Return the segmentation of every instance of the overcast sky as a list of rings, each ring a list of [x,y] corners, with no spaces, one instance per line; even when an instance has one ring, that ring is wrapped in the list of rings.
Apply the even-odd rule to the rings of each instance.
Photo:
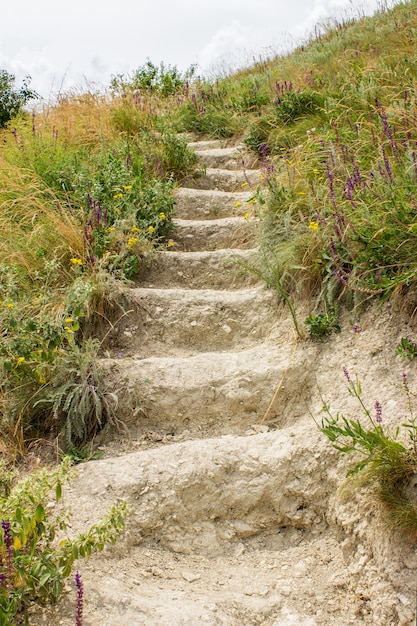
[[[20,0],[15,2],[4,2],[1,11],[0,48],[0,67],[15,75],[19,82],[26,74],[32,77],[31,86],[45,97],[77,86],[83,88],[89,83],[99,87],[108,86],[111,75],[122,73],[128,74],[143,64],[149,57],[157,66],[162,61],[183,70],[197,62],[199,74],[212,75],[230,65],[234,67],[253,58],[273,52],[284,52],[292,42],[306,36],[315,25],[334,15],[372,13],[378,6],[378,0],[207,0],[112,0],[72,0],[64,3],[53,0]]]

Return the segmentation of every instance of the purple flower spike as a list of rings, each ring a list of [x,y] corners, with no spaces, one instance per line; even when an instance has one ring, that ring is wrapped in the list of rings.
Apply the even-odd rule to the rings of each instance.
[[[343,373],[345,377],[348,382],[348,383],[352,383],[348,369],[345,367],[343,367]]]
[[[1,525],[3,530],[4,538],[4,542],[6,549],[5,572],[4,578],[8,583],[8,588],[11,589],[13,588],[13,538],[11,530],[11,524],[3,519],[2,518]]]
[[[75,576],[75,581],[77,590],[76,611],[75,626],[82,626],[83,616],[83,598],[84,594],[82,581],[81,576],[77,569]]]
[[[377,423],[381,423],[382,421],[382,406],[380,402],[378,401],[376,401],[374,405],[375,410],[376,414],[376,418],[375,418]]]

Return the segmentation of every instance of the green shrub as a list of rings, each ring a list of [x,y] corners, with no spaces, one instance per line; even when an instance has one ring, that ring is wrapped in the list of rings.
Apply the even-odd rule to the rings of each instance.
[[[122,75],[113,76],[111,80],[110,87],[115,93],[122,94],[129,90],[130,91],[138,90],[139,94],[156,94],[165,98],[174,94],[185,87],[195,73],[196,67],[195,65],[190,66],[186,72],[182,73],[174,66],[166,65],[162,63],[158,66],[153,63],[149,58],[145,63],[133,72],[132,76],[126,78]]]
[[[24,78],[22,86],[18,89],[15,88],[15,76],[9,73],[5,70],[0,70],[0,128],[4,128],[9,121],[19,115],[19,114],[26,103],[30,100],[38,98],[38,94],[29,88],[30,77]]]
[[[339,333],[341,329],[338,323],[338,316],[336,311],[333,310],[326,314],[324,313],[310,315],[306,318],[305,322],[310,336],[319,341],[323,341],[323,339],[329,336],[334,332]]]
[[[72,340],[65,352],[56,360],[52,369],[50,382],[43,390],[43,397],[36,402],[34,406],[50,407],[62,441],[62,446],[67,450],[74,447],[81,448],[89,442],[106,426],[120,424],[115,415],[118,401],[117,394],[106,390],[104,386],[104,375],[97,363],[97,353],[100,346],[98,340],[90,339],[78,345]]]
[[[220,139],[232,137],[239,128],[233,115],[222,107],[209,104],[205,104],[201,107],[196,100],[195,103],[188,102],[180,107],[176,116],[176,127],[179,132],[194,132],[200,135],[206,135],[215,139]]]
[[[307,91],[302,91],[298,92],[294,91],[287,91],[278,98],[276,105],[275,113],[279,121],[285,124],[292,124],[302,117],[316,113],[324,106],[324,100],[322,95],[318,93]]]
[[[321,421],[320,429],[327,437],[334,448],[343,454],[355,454],[356,460],[347,472],[352,488],[359,486],[367,489],[382,505],[386,521],[391,529],[406,532],[413,540],[417,535],[417,503],[411,488],[411,484],[417,473],[417,426],[412,407],[412,396],[405,373],[402,374],[402,387],[407,396],[410,413],[400,426],[393,429],[386,428],[382,425],[383,417],[383,407],[379,401],[375,401],[373,414],[366,406],[362,398],[361,382],[352,380],[347,368],[342,368],[347,381],[349,393],[358,400],[359,408],[365,420],[347,418],[342,414],[333,415],[329,406],[324,406],[325,417]],[[400,433],[408,439],[408,446],[400,438]]]
[[[103,520],[89,529],[87,533],[71,538],[61,538],[67,527],[67,516],[54,508],[52,498],[57,502],[61,499],[62,483],[70,477],[70,462],[67,458],[61,465],[52,470],[46,468],[16,480],[14,471],[9,471],[3,461],[0,462],[0,500],[1,510],[0,553],[2,557],[0,569],[0,623],[4,626],[13,626],[17,617],[28,617],[27,610],[34,604],[44,605],[55,602],[63,592],[65,579],[70,575],[74,561],[78,559],[86,558],[94,552],[101,551],[107,543],[113,543],[122,529],[127,511],[126,503],[114,505]],[[56,539],[59,532],[61,539],[57,546]]]
[[[399,356],[404,359],[406,358],[410,360],[413,360],[417,354],[417,345],[408,339],[403,337],[400,342],[395,352]]]

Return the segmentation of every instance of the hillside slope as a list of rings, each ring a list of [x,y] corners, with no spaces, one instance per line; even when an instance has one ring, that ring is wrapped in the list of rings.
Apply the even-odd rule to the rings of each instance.
[[[404,365],[393,353],[402,335],[416,332],[392,305],[370,308],[361,319],[361,332],[354,332],[349,313],[343,315],[342,332],[323,344],[297,339],[288,310],[274,303],[274,294],[229,263],[231,255],[239,259],[242,248],[226,249],[221,220],[225,220],[233,245],[242,240],[244,249],[257,220],[238,217],[241,228],[227,216],[236,212],[236,198],[245,199],[242,191],[209,190],[213,179],[218,188],[220,175],[208,173],[205,191],[178,191],[178,251],[160,253],[161,259],[150,268],[140,287],[131,290],[130,296],[141,312],[116,330],[106,362],[113,389],[128,383],[131,401],[136,391],[142,402],[136,407],[124,396],[120,409],[133,434],[132,442],[121,439],[103,445],[104,459],[81,465],[64,503],[74,511],[73,530],[85,528],[102,515],[116,498],[127,498],[130,509],[126,531],[115,546],[79,565],[85,588],[85,625],[194,626],[198,624],[297,626],[362,624],[411,625],[414,619],[414,590],[417,561],[413,545],[383,530],[376,508],[354,490],[342,497],[338,490],[344,479],[345,466],[316,427],[324,400],[347,415],[358,415],[354,400],[346,391],[341,367],[346,367],[363,382],[365,403],[383,402],[386,424],[407,413],[406,401],[398,390]],[[33,624],[73,624],[74,593],[69,593],[54,610],[33,615]],[[212,233],[210,237],[201,236],[201,248],[187,247],[187,219],[191,228]],[[213,249],[216,227],[219,232],[219,249]],[[413,382],[413,366],[408,366],[409,380]],[[210,242],[210,252],[203,248],[205,240]]]

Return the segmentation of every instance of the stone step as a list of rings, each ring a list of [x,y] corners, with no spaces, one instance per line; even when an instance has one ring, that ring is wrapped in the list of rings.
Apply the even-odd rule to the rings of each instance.
[[[227,248],[238,249],[246,249],[253,248],[256,243],[256,234],[258,222],[252,219],[251,220],[240,217],[231,217],[212,220],[184,220],[176,219],[174,223],[176,227],[172,237],[177,251],[201,251],[205,250],[210,251]]]
[[[292,345],[287,336],[268,339],[263,343],[238,352],[210,352],[188,357],[152,357],[143,359],[139,356],[102,359],[101,364],[106,370],[106,378],[115,382],[125,392],[119,396],[119,416],[133,432],[143,433],[143,429],[180,433],[186,430],[192,433],[244,434],[251,425],[262,419],[279,384],[285,378],[286,383],[269,413],[269,418],[280,420],[285,424],[286,416],[292,420],[295,415],[305,415],[306,394],[314,382],[304,362],[291,363]],[[297,380],[298,390],[292,388],[292,380]]]
[[[247,270],[245,266],[256,264],[258,257],[258,249],[243,250],[232,249],[228,250],[222,250],[198,252],[186,252],[164,251],[157,252],[151,255],[149,260],[143,259],[138,278],[138,284],[144,287],[201,289],[203,288],[232,290],[261,283],[260,279],[254,274]]]
[[[344,626],[357,623],[365,586],[354,587],[350,578],[349,557],[344,557],[340,529],[329,527],[328,500],[336,490],[333,462],[316,428],[296,428],[247,437],[219,437],[206,440],[176,443],[148,450],[139,449],[123,456],[79,464],[70,489],[64,489],[64,505],[73,512],[71,524],[74,533],[86,533],[91,524],[100,522],[117,497],[126,500],[129,508],[126,530],[115,544],[83,563],[82,578],[86,601],[83,615],[86,624],[156,626],[261,626]],[[63,595],[54,615],[40,615],[34,626],[53,624],[73,625],[74,592]],[[315,581],[320,581],[319,594]]]
[[[126,357],[175,356],[191,356],[201,352],[221,352],[247,348],[266,338],[277,310],[275,293],[262,287],[233,291],[137,288],[128,290],[126,294],[130,301],[129,307],[135,311],[122,319],[115,327],[109,342],[109,349],[113,355],[122,354]]]
[[[249,169],[244,171],[240,169],[233,170],[213,168],[207,168],[205,175],[193,178],[187,178],[184,182],[182,186],[197,189],[209,189],[220,190],[229,192],[242,190],[242,185],[248,182],[248,186],[255,191],[259,185],[263,180],[263,175],[261,170],[257,169]]]
[[[226,141],[218,139],[211,139],[213,140],[191,141],[187,143],[188,147],[193,150],[204,150],[209,149],[207,150],[218,148],[222,148],[226,147]]]
[[[176,189],[175,193],[176,201],[176,216],[181,219],[213,219],[234,216],[242,216],[249,212],[253,211],[255,203],[248,203],[253,197],[253,191],[247,191],[227,192],[216,190],[208,190],[185,188],[181,187]],[[244,183],[243,189],[247,189],[247,183]]]
[[[249,155],[243,146],[235,146],[237,147],[222,148],[200,149],[195,150],[195,154],[198,156],[200,163],[209,168],[218,168],[222,169],[235,170],[242,167],[244,163],[245,168],[253,168],[258,162],[256,156]]]

